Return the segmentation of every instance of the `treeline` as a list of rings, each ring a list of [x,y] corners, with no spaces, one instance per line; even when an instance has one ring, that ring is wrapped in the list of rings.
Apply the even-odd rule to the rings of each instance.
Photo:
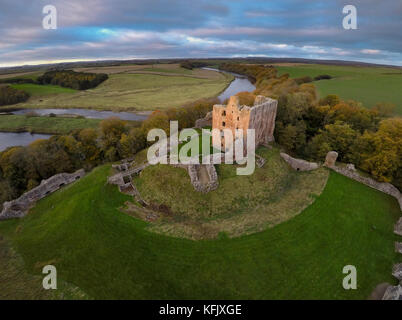
[[[377,104],[373,109],[365,109],[361,103],[353,101],[342,101],[337,95],[330,95],[322,99],[318,99],[315,86],[311,83],[298,83],[297,79],[290,79],[287,74],[278,77],[276,70],[272,67],[266,67],[259,65],[246,65],[222,64],[221,69],[243,74],[255,78],[256,90],[252,93],[256,95],[260,94],[278,99],[278,108],[275,131],[275,139],[286,151],[297,157],[317,161],[323,161],[327,152],[333,150],[339,153],[339,161],[353,164],[362,170],[369,173],[379,181],[390,182],[402,190],[402,118],[398,117],[390,118],[393,106],[386,103]],[[251,100],[249,94],[243,94],[243,99]]]
[[[191,70],[195,68],[199,68],[206,67],[208,64],[204,62],[196,61],[184,61],[180,63],[180,67]]]
[[[0,85],[0,106],[7,105],[15,104],[17,103],[24,102],[29,99],[29,94],[24,91],[12,88],[12,87],[3,85],[5,86]]]
[[[208,111],[212,110],[212,105],[218,102],[214,100],[201,100],[178,109],[174,108],[164,111],[155,111],[149,118],[138,125],[133,126],[131,122],[124,121],[117,118],[110,118],[102,121],[97,129],[89,129],[76,130],[67,135],[54,136],[45,140],[38,140],[25,147],[11,147],[0,153],[0,211],[2,202],[19,197],[22,193],[40,184],[41,180],[62,172],[72,172],[80,168],[90,169],[101,164],[129,157],[148,146],[146,139],[148,131],[153,128],[161,128],[169,132],[169,120],[178,120],[181,128],[194,126],[195,120],[205,116]]]
[[[108,75],[100,73],[91,73],[77,72],[70,70],[64,70],[60,71],[49,71],[38,77],[36,83],[41,84],[46,84],[57,85],[74,89],[79,90],[84,90],[94,88],[104,81],[108,79]]]

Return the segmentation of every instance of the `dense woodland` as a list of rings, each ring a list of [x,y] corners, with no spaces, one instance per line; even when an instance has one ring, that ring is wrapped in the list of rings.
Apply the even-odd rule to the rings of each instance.
[[[179,109],[172,109],[165,111],[156,111],[146,120],[142,122],[140,126],[133,126],[131,122],[124,121],[117,118],[112,118],[102,121],[98,129],[86,129],[74,131],[68,135],[53,136],[49,139],[38,140],[25,147],[11,147],[0,153],[0,203],[16,198],[26,191],[31,189],[40,184],[41,180],[61,172],[72,172],[80,168],[90,169],[102,163],[114,161],[131,156],[147,146],[146,136],[148,131],[153,128],[162,128],[169,133],[169,121],[178,119],[181,128],[193,126],[196,119],[203,117],[218,100],[204,100],[190,104]]]
[[[108,79],[108,75],[101,73],[89,73],[77,72],[70,70],[63,70],[61,71],[49,71],[38,77],[36,82],[39,84],[46,84],[57,85],[74,89],[79,90],[85,90],[89,89],[94,88],[104,81]]]
[[[184,61],[180,63],[180,66],[183,68],[191,70],[195,68],[199,68],[206,67],[208,64],[204,62],[196,61]]]
[[[17,103],[24,102],[29,99],[29,94],[24,91],[12,88],[12,87],[5,85],[0,85],[0,106],[7,105],[15,104]]]

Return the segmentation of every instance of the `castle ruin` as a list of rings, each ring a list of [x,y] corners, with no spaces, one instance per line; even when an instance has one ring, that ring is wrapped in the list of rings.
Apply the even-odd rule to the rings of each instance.
[[[274,132],[277,109],[277,100],[276,100],[259,95],[255,99],[253,106],[240,105],[238,96],[231,96],[227,105],[214,105],[212,113],[212,129],[219,129],[219,131],[213,131],[212,139],[212,143],[214,147],[224,150],[232,145],[234,141],[225,141],[224,135],[222,130],[227,129],[231,130],[234,138],[235,136],[235,130],[242,130],[243,134],[243,146],[246,146],[247,134],[247,129],[255,129],[255,146],[267,144],[275,139],[273,135]]]

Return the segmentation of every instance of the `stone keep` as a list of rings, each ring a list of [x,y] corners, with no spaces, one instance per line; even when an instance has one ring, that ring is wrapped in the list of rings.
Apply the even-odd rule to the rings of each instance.
[[[214,105],[212,113],[212,129],[219,129],[220,133],[213,131],[212,142],[215,147],[221,147],[221,150],[224,150],[225,143],[224,138],[221,131],[225,129],[230,129],[235,137],[235,130],[238,129],[243,131],[244,144],[243,144],[246,149],[247,129],[255,129],[255,143],[256,147],[262,144],[266,144],[274,140],[274,136],[275,122],[277,110],[277,100],[261,96],[257,96],[252,107],[239,104],[239,98],[236,96],[231,96],[227,105]],[[226,147],[230,146],[234,142],[232,141],[226,142]]]

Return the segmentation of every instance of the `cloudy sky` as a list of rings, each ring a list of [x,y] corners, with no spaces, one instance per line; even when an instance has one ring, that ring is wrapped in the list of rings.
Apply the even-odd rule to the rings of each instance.
[[[110,59],[212,57],[264,56],[351,60],[387,64],[402,65],[402,0],[327,0],[323,1],[311,0],[124,0],[0,0],[0,67],[16,65],[69,61]],[[345,30],[342,26],[343,15],[342,10],[347,3],[357,7],[357,30]],[[50,4],[57,8],[57,30],[47,30],[42,27],[43,7]]]

